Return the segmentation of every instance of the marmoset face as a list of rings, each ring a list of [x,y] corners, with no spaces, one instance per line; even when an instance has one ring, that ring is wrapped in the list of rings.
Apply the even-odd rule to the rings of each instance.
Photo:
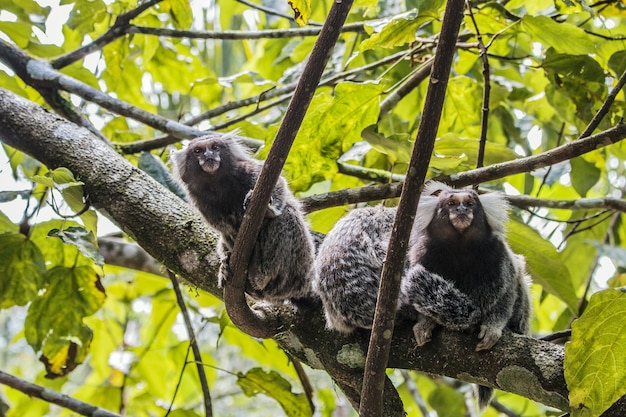
[[[213,174],[218,171],[221,165],[224,150],[227,148],[227,143],[220,139],[213,138],[211,139],[201,139],[192,141],[189,145],[186,151],[187,155],[187,163],[197,163],[203,171],[209,174]]]
[[[444,190],[439,196],[439,210],[440,214],[446,214],[452,226],[458,231],[462,233],[472,224],[476,210],[481,210],[480,203],[478,200],[478,196],[473,190]]]

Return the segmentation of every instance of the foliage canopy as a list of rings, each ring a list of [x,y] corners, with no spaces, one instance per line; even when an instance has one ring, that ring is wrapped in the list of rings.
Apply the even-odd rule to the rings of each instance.
[[[572,416],[599,416],[626,393],[626,334],[622,318],[626,312],[626,266],[624,210],[626,135],[609,133],[623,121],[626,102],[622,88],[626,78],[626,7],[620,1],[513,1],[472,2],[465,12],[428,176],[454,182],[481,163],[490,177],[481,187],[506,192],[514,207],[507,233],[513,250],[526,256],[533,283],[533,334],[538,337],[571,328],[571,342],[565,346],[564,370]],[[337,415],[354,412],[324,372],[306,369],[315,391],[302,390],[303,378],[298,366],[273,340],[257,341],[232,326],[218,297],[191,286],[179,301],[163,269],[130,263],[140,256],[131,241],[138,236],[111,237],[106,211],[90,207],[84,180],[65,167],[52,168],[4,143],[0,205],[0,320],[2,326],[0,370],[99,407],[127,415],[204,415],[203,391],[192,358],[190,338],[198,342],[216,415],[277,415]],[[180,192],[167,175],[168,152],[202,130],[228,131],[236,128],[265,159],[286,109],[330,2],[278,2],[155,0],[149,2],[70,0],[48,6],[33,0],[0,0],[0,87],[48,107],[79,126],[83,126],[160,183],[144,193]],[[356,1],[286,162],[283,172],[294,192],[304,200],[375,183],[396,183],[406,172],[423,105],[445,4],[444,0]],[[389,372],[409,415],[464,415],[467,385],[397,370]],[[7,415],[71,415],[69,410],[32,399],[16,390],[0,389],[0,405],[9,404]],[[558,415],[554,409],[517,395],[498,391],[496,405],[522,416]],[[311,210],[307,218],[315,231],[325,233],[352,205],[322,205],[323,209]],[[611,140],[596,143],[597,150],[552,157],[550,151],[606,131]],[[499,175],[497,167],[519,162],[515,175]],[[187,311],[196,336],[188,334],[181,308]],[[543,155],[550,161],[536,166],[531,157]],[[479,158],[481,140],[486,140],[484,158]],[[392,205],[397,191],[383,196]],[[494,406],[484,416],[498,416]]]

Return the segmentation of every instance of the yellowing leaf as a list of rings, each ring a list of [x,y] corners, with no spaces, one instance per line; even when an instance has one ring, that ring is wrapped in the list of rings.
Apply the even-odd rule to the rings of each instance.
[[[244,374],[238,374],[238,379],[237,383],[243,390],[246,395],[250,397],[262,393],[278,401],[288,417],[311,416],[313,413],[304,393],[294,394],[291,390],[291,384],[278,373],[274,371],[266,372],[259,368],[255,368]]]
[[[46,270],[43,256],[37,245],[20,233],[5,233],[0,235],[0,308],[6,308],[16,305],[24,305],[34,299],[38,292],[43,287]]]
[[[33,301],[30,307],[26,318],[24,331],[27,340],[34,350],[43,352],[41,359],[46,366],[49,377],[63,375],[71,370],[85,358],[92,336],[91,330],[83,324],[83,318],[96,312],[104,302],[105,294],[98,275],[93,267],[86,266],[72,268],[62,267],[56,267],[48,272],[49,287],[44,294]]]
[[[592,417],[599,416],[618,399],[626,393],[626,356],[623,352],[626,348],[626,322],[623,318],[626,313],[626,292],[622,290],[609,289],[597,293],[592,296],[585,312],[572,326],[572,339],[565,347],[564,374],[570,393],[570,404],[572,411],[572,417]]]
[[[292,9],[294,13],[294,19],[298,25],[303,26],[307,24],[311,14],[311,0],[288,0],[288,4]]]

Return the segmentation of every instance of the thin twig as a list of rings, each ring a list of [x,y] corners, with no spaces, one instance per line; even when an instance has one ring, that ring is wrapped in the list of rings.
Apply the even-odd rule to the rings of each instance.
[[[482,71],[484,84],[482,101],[481,122],[481,129],[477,159],[476,168],[481,168],[484,164],[484,158],[487,139],[488,123],[488,119],[490,110],[489,106],[490,92],[490,69],[487,52],[488,52],[483,41],[482,36],[475,18],[470,1],[466,0],[467,9],[476,32],[476,37],[478,42],[479,54],[482,64]]]
[[[584,138],[590,136],[593,132],[599,125],[601,121],[608,112],[614,101],[617,95],[626,83],[626,69],[622,74],[618,80],[616,84],[612,89],[600,108],[588,125],[584,131],[580,134],[579,138]]]
[[[210,417],[213,415],[211,397],[206,374],[202,362],[201,352],[197,343],[197,339],[191,321],[182,293],[180,289],[180,285],[175,275],[170,271],[168,271],[178,305],[182,314],[188,335],[191,348],[193,353],[204,400],[205,412],[205,416]]]
[[[23,393],[31,397],[37,398],[49,403],[55,404],[59,406],[75,412],[81,415],[91,417],[121,417],[120,415],[98,407],[80,401],[58,392],[24,380],[4,372],[0,370],[0,384],[6,385]]]
[[[99,49],[128,33],[130,27],[129,22],[136,17],[149,8],[161,2],[163,0],[150,0],[134,9],[117,17],[114,25],[109,28],[107,32],[92,42],[79,48],[76,50],[61,56],[51,61],[52,68],[61,69],[81,59],[87,55]]]
[[[269,8],[262,5],[256,4],[246,0],[235,0],[240,3],[248,6],[254,9],[260,10],[267,14],[276,16],[281,17],[287,19],[291,21],[295,21],[294,17],[283,13],[274,9]],[[321,23],[309,21],[308,24],[312,26],[322,26]]]
[[[437,411],[428,409],[424,400],[415,382],[407,370],[400,370],[400,374],[402,375],[404,382],[410,394],[421,413],[422,417],[438,417]]]
[[[128,33],[133,34],[140,34],[164,37],[195,39],[243,40],[266,39],[272,39],[316,36],[320,34],[321,27],[315,27],[263,30],[252,31],[236,30],[208,31],[181,30],[175,29],[150,27],[134,25],[130,25]],[[365,26],[366,22],[357,22],[345,26],[341,31],[342,33],[359,32],[365,32]]]

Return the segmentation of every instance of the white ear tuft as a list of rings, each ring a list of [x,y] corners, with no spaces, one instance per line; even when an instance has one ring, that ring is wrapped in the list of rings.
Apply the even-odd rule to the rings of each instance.
[[[492,193],[483,194],[478,196],[486,216],[487,221],[489,225],[493,230],[495,234],[501,234],[504,238],[505,230],[505,225],[508,219],[508,212],[510,206],[504,194],[496,192],[490,192]]]
[[[436,213],[438,204],[438,197],[424,194],[420,198],[418,206],[414,223],[413,230],[417,232],[420,232],[426,229],[434,217]]]
[[[453,190],[453,188],[446,184],[442,182],[436,181],[428,181],[425,185],[421,196],[437,196],[441,191],[448,190]]]

